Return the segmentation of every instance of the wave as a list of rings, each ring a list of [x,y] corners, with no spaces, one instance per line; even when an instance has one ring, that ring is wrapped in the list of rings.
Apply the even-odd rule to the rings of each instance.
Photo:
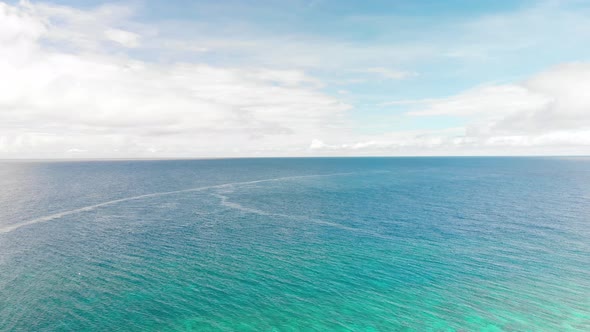
[[[64,211],[49,215],[40,217],[15,224],[0,227],[0,234],[11,232],[22,227],[61,218],[65,216],[76,214],[93,210],[102,207],[124,202],[143,199],[145,198],[156,197],[181,193],[201,191],[218,188],[223,188],[240,185],[245,185],[269,182],[301,179],[306,178],[323,177],[348,175],[357,174],[354,172],[350,172],[346,173],[337,173],[295,176],[282,177],[258,180],[240,182],[236,182],[178,190],[175,191],[159,192],[128,197],[118,199],[104,202],[75,209]]]

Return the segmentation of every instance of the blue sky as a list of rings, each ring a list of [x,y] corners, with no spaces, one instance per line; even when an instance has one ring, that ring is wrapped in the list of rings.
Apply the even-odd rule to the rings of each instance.
[[[3,4],[5,52],[5,74],[22,81],[20,92],[10,88],[0,100],[0,114],[12,124],[0,138],[0,157],[43,157],[48,154],[66,157],[174,157],[312,155],[587,154],[590,143],[590,102],[585,96],[588,81],[590,48],[584,41],[590,37],[590,3],[581,1],[145,1],[113,2],[91,1],[7,2]],[[45,82],[27,90],[30,81]],[[37,78],[28,68],[39,68]],[[23,104],[22,99],[44,101]],[[107,91],[109,84],[118,91]]]

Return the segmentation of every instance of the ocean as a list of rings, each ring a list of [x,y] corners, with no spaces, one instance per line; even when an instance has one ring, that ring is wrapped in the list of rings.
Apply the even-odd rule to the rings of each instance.
[[[452,157],[446,158],[303,158],[134,161],[0,161],[0,331],[590,331],[590,158],[579,157],[531,158],[485,157],[480,158]]]

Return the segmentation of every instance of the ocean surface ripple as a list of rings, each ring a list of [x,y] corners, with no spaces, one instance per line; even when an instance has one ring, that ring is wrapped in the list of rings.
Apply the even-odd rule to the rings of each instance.
[[[0,331],[590,331],[590,158],[318,158],[314,159],[256,159],[222,160],[0,163],[0,272]]]

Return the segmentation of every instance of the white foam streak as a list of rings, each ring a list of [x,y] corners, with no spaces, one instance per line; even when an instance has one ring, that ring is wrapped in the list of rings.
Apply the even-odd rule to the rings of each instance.
[[[219,194],[214,194],[212,195],[220,199],[220,204],[223,206],[231,209],[238,210],[245,212],[250,213],[261,215],[265,215],[270,216],[275,214],[270,213],[257,209],[246,207],[238,203],[233,202],[229,200],[227,196]]]
[[[7,225],[0,228],[0,234],[10,232],[22,227],[61,218],[66,216],[89,211],[102,207],[112,205],[119,203],[147,198],[190,192],[194,192],[217,188],[221,188],[238,185],[244,185],[278,181],[293,180],[307,178],[335,176],[355,174],[349,171],[349,173],[339,173],[283,177],[250,181],[229,183],[224,184],[192,188],[174,191],[152,193],[113,200],[93,205],[82,207],[77,209],[69,210],[33,219],[19,223],[10,225]]]
[[[269,212],[245,206],[241,204],[230,201],[227,195],[216,194],[211,194],[221,200],[220,204],[228,208],[238,210],[244,212],[267,216],[272,216],[285,218],[287,219],[304,221],[340,229],[356,233],[360,233],[374,237],[385,239],[392,239],[392,238],[375,232],[358,228],[348,226],[337,223],[309,217]]]

